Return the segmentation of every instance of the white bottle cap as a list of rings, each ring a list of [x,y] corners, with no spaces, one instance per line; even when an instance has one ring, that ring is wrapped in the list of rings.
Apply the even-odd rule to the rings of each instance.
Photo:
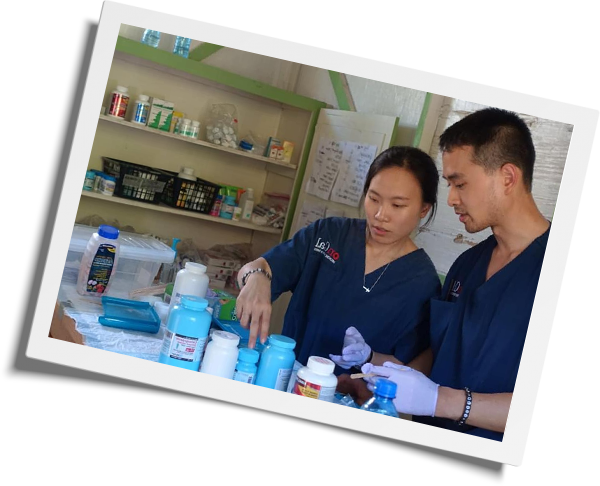
[[[190,119],[184,118],[183,120],[184,124],[189,124],[191,123]]]
[[[318,374],[324,375],[328,375],[334,372],[335,364],[331,360],[321,357],[311,356],[308,360],[307,365],[310,370]]]
[[[200,122],[198,121],[193,120],[192,122],[192,126],[197,127],[201,126],[200,125]]]
[[[238,346],[240,339],[238,335],[224,331],[215,331],[212,335],[212,339],[217,345],[234,348]]]
[[[118,87],[117,85],[116,90],[123,93],[127,93],[128,89],[127,87],[119,86]]]
[[[253,196],[253,189],[251,188],[247,188],[246,191],[247,192],[249,196]]]
[[[181,173],[192,176],[194,175],[194,169],[192,168],[186,167],[182,167],[181,172]]]
[[[139,94],[139,99],[142,101],[147,101],[149,100],[149,96],[141,94],[140,96]]]
[[[188,269],[194,273],[205,273],[207,269],[205,265],[193,262],[188,262],[185,264],[185,268]]]

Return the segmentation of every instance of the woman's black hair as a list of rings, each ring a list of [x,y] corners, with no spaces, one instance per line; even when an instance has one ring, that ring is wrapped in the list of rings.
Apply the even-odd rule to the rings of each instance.
[[[431,205],[431,211],[427,220],[423,226],[426,226],[434,219],[437,208],[437,193],[439,181],[439,173],[434,161],[430,156],[421,150],[413,147],[401,146],[394,146],[384,151],[377,156],[371,165],[367,174],[363,190],[363,198],[367,194],[373,177],[383,170],[392,167],[397,167],[409,170],[418,179],[421,189],[423,202]]]

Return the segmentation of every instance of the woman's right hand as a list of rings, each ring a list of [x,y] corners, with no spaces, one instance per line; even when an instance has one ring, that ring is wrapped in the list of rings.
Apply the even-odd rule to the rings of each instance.
[[[252,350],[255,346],[257,337],[260,337],[260,341],[263,345],[267,340],[270,324],[270,320],[272,308],[271,301],[271,283],[269,278],[262,272],[254,272],[248,276],[244,286],[240,280],[241,291],[236,301],[236,315],[243,328],[250,328],[250,334],[248,343],[248,347]],[[239,273],[241,279],[247,272],[257,268],[261,268],[270,274],[270,269],[267,262],[262,257],[242,267]]]

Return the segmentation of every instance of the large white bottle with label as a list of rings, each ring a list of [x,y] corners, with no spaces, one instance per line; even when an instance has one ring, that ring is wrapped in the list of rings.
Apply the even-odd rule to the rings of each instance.
[[[108,292],[115,275],[119,256],[119,229],[106,225],[100,225],[98,231],[94,233],[89,240],[82,258],[79,270],[76,289],[79,294],[94,297],[101,297]]]
[[[171,298],[169,308],[169,314],[175,305],[180,303],[182,295],[191,295],[201,298],[205,298],[208,290],[209,278],[206,274],[207,267],[202,264],[191,262],[187,262],[184,268],[179,271],[176,276]]]

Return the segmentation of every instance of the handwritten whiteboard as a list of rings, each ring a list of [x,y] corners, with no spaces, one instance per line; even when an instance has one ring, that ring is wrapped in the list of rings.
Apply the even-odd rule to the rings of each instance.
[[[325,200],[329,200],[354,207],[358,207],[362,195],[362,191],[368,170],[377,153],[377,146],[343,141],[339,142],[322,137],[319,141],[311,175],[307,181],[306,192]]]

